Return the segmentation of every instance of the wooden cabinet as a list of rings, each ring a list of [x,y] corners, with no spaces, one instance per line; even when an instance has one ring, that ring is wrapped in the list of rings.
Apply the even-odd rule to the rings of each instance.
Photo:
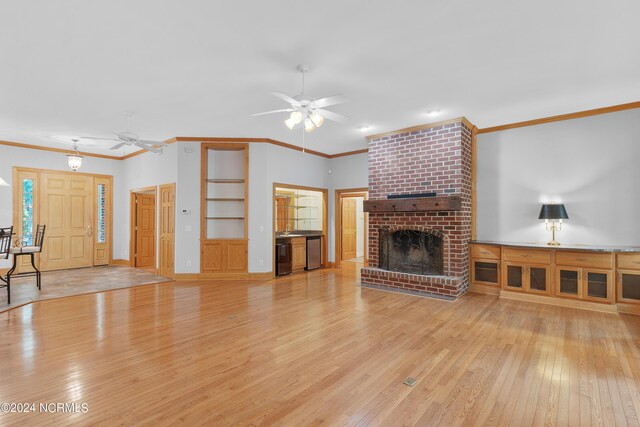
[[[501,297],[520,300],[533,301],[565,306],[599,310],[607,312],[622,312],[640,315],[640,248],[590,248],[578,246],[569,248],[533,245],[524,245],[474,242],[469,245],[470,269],[470,289],[477,292],[488,293],[499,293]]]
[[[498,293],[500,288],[500,267],[501,249],[499,246],[472,244],[470,246],[470,280],[471,286],[477,290],[482,290],[485,292]]]
[[[617,254],[617,290],[616,294],[618,302],[635,307],[635,312],[639,315],[640,305],[640,254],[636,253]]]
[[[503,248],[502,257],[504,261],[503,266],[503,289],[531,293],[548,295],[551,289],[550,270],[550,255],[549,251],[529,249],[511,248]]]
[[[306,267],[306,237],[291,238],[292,254],[292,270],[302,269]]]
[[[503,277],[505,278],[503,282],[503,288],[507,290],[517,291],[541,294],[550,294],[550,269],[548,265],[528,264],[509,262],[505,262],[503,269]]]
[[[613,301],[612,274],[611,270],[606,270],[583,268],[572,266],[556,266],[555,291],[555,295],[559,297],[571,298],[611,303]]]
[[[243,240],[235,240],[221,239],[219,240],[208,240],[202,244],[201,261],[201,268],[203,273],[238,273],[247,271],[247,241]]]
[[[572,251],[557,251],[555,255],[555,296],[607,303],[612,303],[614,300],[613,283],[612,279],[613,257],[612,253],[603,253]]]

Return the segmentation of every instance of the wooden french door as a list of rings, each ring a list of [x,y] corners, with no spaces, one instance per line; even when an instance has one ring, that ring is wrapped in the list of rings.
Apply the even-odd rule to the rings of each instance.
[[[136,193],[136,228],[135,267],[155,267],[156,239],[156,198],[155,194],[150,194]]]
[[[62,173],[45,172],[41,173],[40,186],[41,220],[46,226],[46,235],[40,260],[42,270],[54,270],[93,266],[93,209],[94,181],[92,177]]]
[[[357,242],[357,205],[355,199],[345,198],[342,201],[342,259],[345,260],[356,258]]]
[[[159,248],[160,252],[159,259],[159,274],[166,277],[173,278],[174,270],[175,246],[175,184],[160,185],[160,243]]]

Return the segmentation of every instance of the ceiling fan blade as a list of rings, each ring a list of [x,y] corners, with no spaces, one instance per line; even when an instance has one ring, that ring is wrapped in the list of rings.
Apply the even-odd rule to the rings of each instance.
[[[123,142],[122,142],[118,144],[117,144],[110,148],[112,150],[116,150],[124,146],[125,145],[127,145]]]
[[[108,138],[96,137],[86,136],[82,136],[78,138],[80,139],[84,139],[99,140],[118,141],[118,142],[122,141],[120,139]]]
[[[135,145],[146,150],[154,153],[158,153],[158,154],[162,153],[162,149],[153,147],[153,146],[138,142],[134,142],[134,146]]]
[[[317,109],[313,111],[321,115],[327,119],[328,119],[342,123],[345,123],[349,121],[349,117],[330,111],[322,109]]]
[[[347,102],[348,100],[343,94],[337,94],[332,96],[319,99],[313,102],[318,108],[322,108]]]
[[[168,145],[164,142],[160,141],[140,140],[136,141],[138,142],[154,146],[159,146],[163,147]]]
[[[275,96],[289,103],[293,106],[299,106],[299,102],[291,97],[287,95],[280,92],[270,92],[270,94]]]
[[[295,111],[294,109],[290,108],[288,109],[282,109],[274,110],[258,113],[254,113],[249,116],[258,116],[272,114],[282,112],[290,112]]]

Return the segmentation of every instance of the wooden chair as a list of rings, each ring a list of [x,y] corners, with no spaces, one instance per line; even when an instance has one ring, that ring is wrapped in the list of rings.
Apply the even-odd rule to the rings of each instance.
[[[44,239],[46,226],[44,225],[38,225],[33,240],[32,245],[28,246],[12,246],[9,251],[14,256],[12,268],[7,272],[7,283],[9,284],[11,277],[22,276],[36,276],[37,286],[40,291],[41,289],[41,272],[35,265],[35,261],[34,257],[36,253],[41,253]],[[34,270],[33,272],[14,273],[17,266],[17,260],[19,256],[30,255],[31,264]]]
[[[4,228],[0,228],[0,259],[8,259],[10,252],[11,245],[13,232],[13,227],[8,227]],[[8,276],[6,279],[0,275],[0,281],[5,283],[4,284],[0,283],[0,288],[7,287],[7,296],[8,304],[10,304],[10,279]]]

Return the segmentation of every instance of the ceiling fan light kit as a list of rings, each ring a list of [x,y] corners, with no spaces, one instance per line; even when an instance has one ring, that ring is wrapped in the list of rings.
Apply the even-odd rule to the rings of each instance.
[[[305,75],[309,70],[308,65],[301,64],[296,69],[301,73],[302,81],[302,91],[300,95],[292,97],[280,92],[271,92],[271,94],[289,103],[292,108],[273,110],[265,112],[252,114],[252,116],[257,116],[285,112],[290,112],[289,117],[284,122],[288,129],[292,130],[302,123],[306,132],[311,132],[323,125],[325,118],[343,123],[348,121],[348,117],[331,111],[326,110],[323,108],[347,102],[347,99],[342,94],[338,94],[320,99],[316,99],[309,96],[305,95]]]

